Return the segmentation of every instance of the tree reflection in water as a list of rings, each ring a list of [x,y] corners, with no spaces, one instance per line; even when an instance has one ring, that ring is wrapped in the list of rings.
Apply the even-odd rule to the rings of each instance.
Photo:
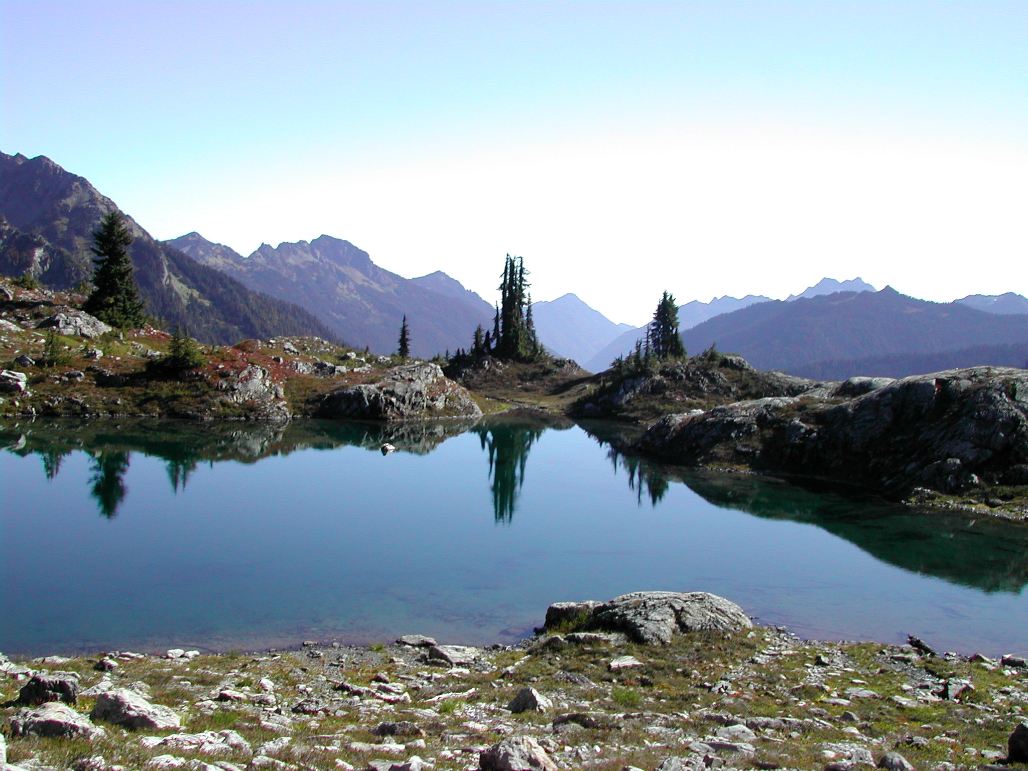
[[[95,455],[91,463],[91,495],[97,502],[101,515],[109,519],[115,517],[119,506],[123,500],[127,491],[123,478],[129,467],[130,461],[129,453],[122,451],[108,451]]]
[[[532,446],[545,431],[545,427],[532,425],[502,424],[473,429],[479,435],[482,448],[487,451],[494,513],[496,523],[508,523],[512,521],[518,495],[524,483],[528,454]]]

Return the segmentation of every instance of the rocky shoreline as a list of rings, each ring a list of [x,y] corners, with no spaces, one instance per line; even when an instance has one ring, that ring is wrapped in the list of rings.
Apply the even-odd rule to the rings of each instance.
[[[936,652],[919,639],[902,646],[804,641],[780,628],[755,626],[733,602],[706,593],[638,592],[604,602],[567,602],[552,604],[537,635],[514,646],[471,647],[441,644],[421,635],[405,635],[392,644],[352,647],[305,642],[298,650],[206,655],[177,648],[158,655],[114,651],[91,657],[49,657],[13,662],[0,655],[0,686],[6,741],[0,738],[2,771],[177,769],[196,771],[367,769],[371,771],[589,769],[677,771],[720,768],[856,770],[859,766],[934,771],[1015,766],[1028,762],[1028,659],[1013,654],[1000,660]]]

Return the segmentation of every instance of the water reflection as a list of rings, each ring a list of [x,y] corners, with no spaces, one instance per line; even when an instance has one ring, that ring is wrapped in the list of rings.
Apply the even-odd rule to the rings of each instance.
[[[615,468],[624,470],[629,485],[641,503],[644,492],[655,508],[666,494],[671,482],[683,484],[717,507],[745,512],[764,519],[794,521],[814,525],[854,544],[877,559],[915,573],[930,575],[987,592],[1021,593],[1028,581],[1028,528],[996,518],[953,511],[913,508],[885,501],[872,494],[825,483],[790,484],[780,480],[753,475],[721,473],[670,466],[622,453],[623,440],[602,433],[602,428],[593,437],[608,447],[608,455]]]
[[[426,456],[450,438],[468,431],[477,434],[486,462],[479,478],[488,478],[495,524],[512,525],[523,489],[532,483],[529,456],[547,431],[572,429],[576,423],[522,413],[497,416],[477,422],[446,421],[397,425],[324,421],[297,421],[287,424],[192,423],[183,421],[33,421],[0,426],[0,448],[21,456],[39,455],[47,479],[54,480],[67,456],[80,451],[90,455],[88,489],[101,517],[114,518],[130,493],[125,482],[133,452],[162,459],[173,492],[183,491],[200,464],[228,461],[255,463],[263,458],[305,451],[326,451],[350,446],[377,452],[384,442],[395,446],[397,451]],[[579,425],[606,449],[608,459],[640,505],[665,508],[675,485],[683,485],[713,505],[770,520],[786,520],[812,525],[853,544],[882,562],[988,592],[1021,593],[1028,581],[1028,528],[1015,523],[945,511],[919,511],[848,491],[802,487],[760,477],[709,473],[660,464],[622,452],[639,429],[605,423],[584,423]]]

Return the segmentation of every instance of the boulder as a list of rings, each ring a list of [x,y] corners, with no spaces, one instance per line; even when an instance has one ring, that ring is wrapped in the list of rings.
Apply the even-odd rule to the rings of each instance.
[[[578,622],[589,619],[594,609],[600,605],[599,601],[589,600],[582,602],[561,602],[553,603],[547,608],[544,625],[548,629],[567,623],[574,625]]]
[[[132,729],[144,729],[159,730],[179,728],[181,724],[179,716],[172,710],[165,706],[152,704],[134,691],[126,689],[116,689],[99,694],[91,716],[93,720],[102,720]]]
[[[14,359],[14,363],[20,366],[30,367],[35,365],[35,360],[29,356],[25,354],[21,354]]]
[[[1011,734],[1008,739],[1008,752],[1007,763],[1028,763],[1028,721],[1024,721],[1019,724]]]
[[[478,648],[462,646],[448,645],[434,645],[429,648],[428,656],[429,660],[444,662],[452,666],[468,666],[480,659],[480,652]]]
[[[643,663],[633,656],[626,655],[624,656],[617,657],[609,662],[608,669],[612,672],[620,671],[625,669],[636,668],[644,666]]]
[[[878,762],[876,767],[892,771],[913,771],[913,766],[900,753],[894,752],[887,752]]]
[[[220,380],[214,385],[219,394],[219,401],[230,404],[248,404],[257,406],[261,418],[289,418],[289,411],[284,399],[284,388],[273,381],[268,370],[256,365],[249,365],[242,371]]]
[[[79,687],[78,677],[64,674],[59,675],[42,672],[34,675],[26,685],[21,688],[17,701],[19,704],[33,706],[45,703],[58,701],[70,704],[76,704]]]
[[[508,706],[507,709],[513,713],[520,713],[528,711],[532,711],[545,712],[552,708],[552,702],[533,688],[526,687],[521,689]]]
[[[386,371],[379,382],[344,386],[333,390],[326,395],[317,411],[317,417],[334,418],[349,418],[386,421],[448,417],[481,417],[481,411],[467,390],[445,377],[439,365],[428,363],[418,363],[393,368]]]
[[[27,390],[27,377],[24,373],[8,370],[0,370],[0,393],[20,393]]]
[[[6,741],[3,735],[4,734],[0,734],[0,766],[6,765],[7,761],[7,750]]]
[[[674,756],[666,756],[656,768],[655,771],[691,771],[692,767],[681,758]]]
[[[663,591],[625,593],[593,610],[593,624],[612,631],[623,631],[634,641],[649,644],[668,644],[675,634],[702,631],[729,633],[752,627],[752,623],[739,606],[719,596],[703,592],[686,593]]]
[[[483,771],[557,771],[557,767],[534,738],[524,736],[507,738],[480,753],[479,768]]]
[[[91,723],[87,717],[61,702],[48,702],[36,708],[21,710],[9,719],[12,736],[69,737],[81,737],[92,738],[102,733],[100,729]]]
[[[419,737],[424,736],[424,732],[414,723],[410,721],[399,721],[395,722],[382,722],[372,732],[379,736],[388,736]]]
[[[416,634],[404,635],[395,640],[397,644],[413,647],[430,647],[438,644],[434,638]]]
[[[112,331],[112,327],[83,311],[68,308],[41,321],[36,325],[36,329],[54,329],[59,335],[76,336],[95,338]]]

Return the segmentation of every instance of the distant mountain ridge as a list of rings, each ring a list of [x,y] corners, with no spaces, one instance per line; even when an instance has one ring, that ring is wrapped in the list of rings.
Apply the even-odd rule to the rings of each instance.
[[[630,325],[614,323],[571,292],[551,301],[534,302],[532,307],[535,327],[544,345],[555,355],[580,362],[588,360],[605,345],[625,331],[633,329]]]
[[[401,321],[406,314],[411,331],[411,354],[424,358],[470,346],[475,327],[491,327],[493,307],[442,272],[410,280],[377,266],[367,253],[347,241],[324,235],[311,241],[285,242],[276,247],[264,244],[247,257],[193,233],[167,242],[205,264],[223,271],[252,289],[292,302],[308,310],[350,343],[383,354],[396,351]]]
[[[28,272],[53,288],[66,289],[92,276],[91,235],[105,214],[119,209],[113,201],[99,193],[85,178],[72,174],[45,156],[29,159],[22,155],[0,155],[0,272],[16,276]],[[129,249],[141,295],[146,302],[146,310],[171,326],[179,325],[204,342],[231,344],[246,338],[263,338],[279,335],[315,335],[335,340],[330,330],[301,308],[251,291],[226,275],[200,264],[178,250],[158,242],[127,214],[125,219],[134,239]]]
[[[790,295],[786,301],[791,301],[802,298],[809,298],[842,292],[877,292],[876,288],[859,277],[853,279],[842,281],[826,277],[813,286],[809,287],[798,295]]]
[[[1006,314],[1028,314],[1028,298],[1011,292],[994,296],[980,295],[970,295],[954,301],[989,313]]]

